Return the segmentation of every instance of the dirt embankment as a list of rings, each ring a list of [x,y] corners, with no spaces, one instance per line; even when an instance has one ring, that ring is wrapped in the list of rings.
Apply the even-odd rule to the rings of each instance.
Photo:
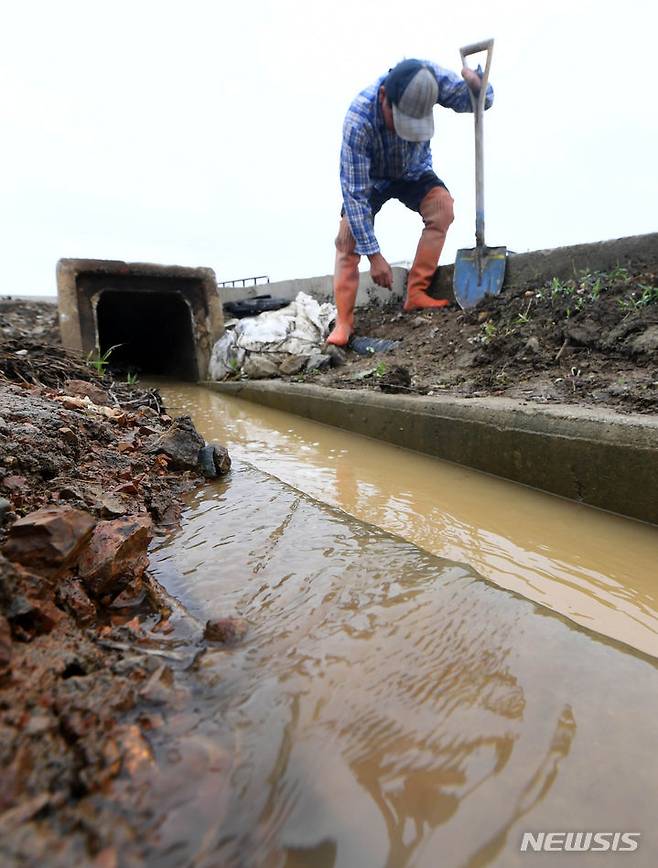
[[[2,864],[95,865],[141,864],[139,855],[158,832],[153,826],[153,773],[165,708],[179,710],[185,703],[185,689],[176,675],[203,648],[203,638],[196,634],[185,653],[175,650],[195,629],[148,573],[148,545],[153,536],[179,524],[183,495],[205,476],[225,474],[231,464],[225,449],[206,445],[188,418],[169,419],[156,392],[104,381],[82,360],[68,358],[59,345],[52,305],[0,302],[0,697],[0,851]],[[167,793],[156,796],[166,804]]]
[[[555,279],[540,286],[516,292],[505,291],[497,298],[485,298],[475,309],[465,312],[454,305],[441,311],[402,314],[398,308],[374,308],[357,311],[356,334],[399,341],[398,346],[390,352],[365,358],[347,350],[340,366],[313,375],[313,382],[340,388],[364,388],[424,394],[453,394],[460,397],[505,396],[543,404],[565,403],[612,407],[625,412],[653,413],[658,410],[658,276],[652,272],[630,272],[620,267],[606,273],[589,273],[568,281]]]

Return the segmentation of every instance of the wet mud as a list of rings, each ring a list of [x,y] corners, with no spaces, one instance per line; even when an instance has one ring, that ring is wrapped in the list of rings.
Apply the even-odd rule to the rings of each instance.
[[[149,569],[149,544],[179,526],[184,495],[208,477],[230,468],[228,454],[203,440],[188,418],[169,418],[157,392],[99,377],[85,360],[70,358],[58,345],[51,304],[4,308],[0,346],[0,782],[0,861],[5,865],[143,865],[143,848],[150,835],[160,834],[148,824],[156,803],[160,811],[181,787],[157,752],[172,749],[174,736],[161,734],[163,710],[183,714],[191,702],[184,672],[207,644],[202,629],[154,579]],[[184,744],[186,775],[196,764],[207,765],[206,746],[190,740]],[[152,783],[155,770],[161,777],[158,788]]]
[[[403,314],[398,306],[357,310],[356,334],[399,341],[399,346],[391,352],[364,357],[347,350],[336,368],[306,376],[306,380],[342,388],[367,388],[411,394],[451,394],[462,397],[507,396],[541,404],[560,403],[613,407],[623,412],[654,413],[658,410],[658,277],[651,271],[630,272],[622,268],[606,273],[588,273],[569,281],[555,279],[544,284],[515,292],[507,290],[495,298],[486,298],[472,310],[463,312],[454,304],[443,310]]]

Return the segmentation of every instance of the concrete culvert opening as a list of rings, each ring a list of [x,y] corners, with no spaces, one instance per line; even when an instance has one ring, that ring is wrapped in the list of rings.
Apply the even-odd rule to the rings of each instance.
[[[147,374],[162,375],[195,382],[198,378],[192,318],[189,306],[179,293],[150,291],[146,292],[123,290],[119,291],[105,290],[99,298],[97,309],[97,323],[100,352],[104,353],[114,346],[110,358],[110,366],[119,370]]]
[[[212,348],[223,332],[222,308],[213,269],[106,260],[60,259],[57,268],[59,315],[62,340],[67,350],[85,357],[107,352],[112,347],[118,345],[111,353],[109,366],[119,374],[157,375],[191,381],[206,379]]]

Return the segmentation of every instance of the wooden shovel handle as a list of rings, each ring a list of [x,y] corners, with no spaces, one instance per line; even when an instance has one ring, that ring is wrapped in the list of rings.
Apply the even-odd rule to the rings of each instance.
[[[484,72],[482,76],[479,94],[476,96],[469,86],[469,93],[473,110],[475,126],[475,176],[476,204],[476,248],[485,248],[484,193],[483,121],[484,107],[493,50],[494,39],[489,39],[463,47],[460,51],[463,66],[467,66],[466,57],[485,50],[487,54]]]

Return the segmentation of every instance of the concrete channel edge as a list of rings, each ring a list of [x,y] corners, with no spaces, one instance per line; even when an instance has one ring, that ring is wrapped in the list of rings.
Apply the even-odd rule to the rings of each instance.
[[[540,407],[529,403],[502,398],[459,399],[447,396],[427,397],[390,395],[361,390],[341,390],[313,385],[275,381],[252,381],[244,382],[208,382],[203,384],[214,390],[456,463],[595,507],[658,525],[658,418],[623,415],[607,410],[565,406]]]

